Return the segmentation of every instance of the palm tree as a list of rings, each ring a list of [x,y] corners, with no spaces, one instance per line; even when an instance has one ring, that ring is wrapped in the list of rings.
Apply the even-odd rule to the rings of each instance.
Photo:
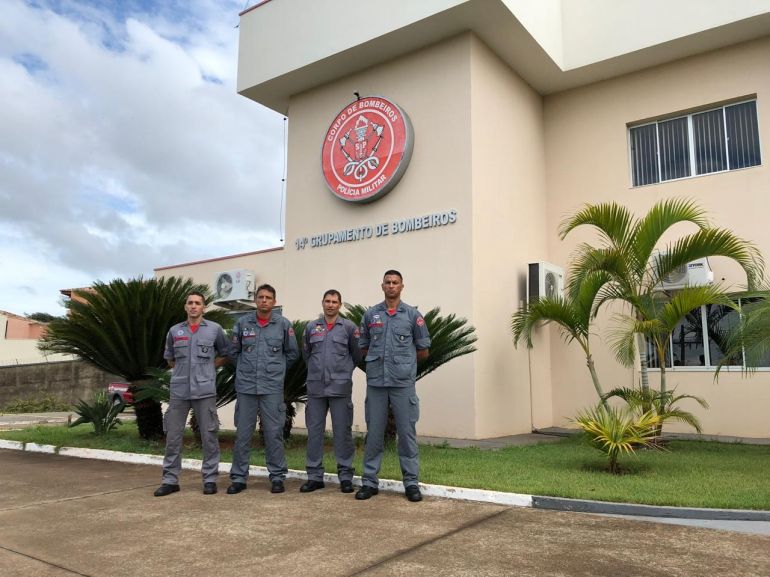
[[[76,292],[67,304],[68,317],[52,320],[39,346],[45,352],[73,354],[107,372],[119,376],[130,383],[132,391],[136,392],[139,385],[151,378],[151,369],[165,367],[163,355],[166,335],[170,327],[186,318],[184,306],[187,295],[193,291],[208,293],[208,287],[186,279],[175,277],[145,280],[140,277],[126,281],[117,279],[107,283],[97,282],[89,289]],[[146,399],[135,404],[136,418],[140,436],[146,439],[157,439],[163,436],[161,404],[156,400]],[[222,324],[228,323],[226,315],[220,311],[210,311],[206,317]]]
[[[604,303],[619,301],[626,305],[626,312],[617,318],[617,328],[613,335],[613,348],[619,360],[627,365],[632,365],[637,354],[640,362],[642,390],[649,393],[648,364],[645,337],[651,341],[661,360],[661,394],[666,394],[665,359],[669,336],[678,322],[691,310],[705,304],[731,304],[720,287],[687,287],[672,296],[661,290],[662,280],[681,267],[696,259],[713,256],[724,256],[737,262],[744,269],[750,288],[762,277],[764,263],[760,253],[752,244],[738,237],[729,230],[711,227],[705,216],[705,211],[687,199],[670,199],[657,202],[643,218],[635,218],[628,209],[613,202],[586,206],[574,215],[564,220],[558,233],[563,240],[574,229],[586,225],[593,227],[599,234],[602,244],[600,249],[584,242],[578,246],[570,271],[569,293],[577,292],[588,275],[602,270],[611,278],[599,291],[594,306],[594,316]],[[698,230],[666,245],[660,253],[656,249],[664,235],[673,225],[691,222]]]
[[[651,389],[646,393],[638,389],[622,387],[610,390],[603,399],[619,398],[625,401],[632,410],[636,410],[640,415],[646,408],[650,408],[660,419],[660,428],[665,421],[673,420],[680,421],[694,428],[696,432],[701,433],[701,427],[699,419],[693,414],[678,407],[676,403],[684,399],[692,399],[705,409],[709,408],[708,403],[700,396],[684,394],[677,395],[674,390],[665,392],[661,392]]]
[[[581,284],[573,294],[568,294],[564,297],[540,298],[519,311],[512,316],[511,327],[516,348],[520,340],[524,339],[528,348],[533,348],[532,333],[537,326],[553,323],[557,324],[563,337],[567,343],[574,341],[580,345],[586,357],[586,364],[599,399],[605,405],[604,394],[596,370],[590,347],[590,329],[593,318],[594,304],[598,292],[610,279],[609,275],[601,270],[586,275]]]
[[[635,349],[636,335],[644,335],[655,351],[660,372],[660,392],[666,399],[667,385],[667,363],[670,341],[670,337],[684,319],[694,310],[700,311],[701,306],[717,305],[730,310],[737,309],[737,305],[724,291],[720,285],[707,285],[705,286],[688,286],[678,290],[672,295],[654,291],[650,294],[640,296],[636,301],[638,308],[635,316],[627,315],[618,315],[615,319],[615,326],[610,335],[609,343],[621,363],[627,366],[633,366],[636,356]],[[649,386],[645,391],[650,392]]]
[[[716,378],[724,366],[737,364],[737,360],[742,361],[743,372],[751,374],[760,366],[767,366],[768,355],[770,355],[770,289],[763,287],[762,289],[741,294],[740,321],[726,334],[720,335],[723,337],[720,347],[724,356],[717,367]]]

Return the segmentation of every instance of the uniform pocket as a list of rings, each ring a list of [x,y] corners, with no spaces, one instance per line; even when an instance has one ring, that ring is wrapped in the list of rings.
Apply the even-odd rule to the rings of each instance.
[[[209,423],[208,432],[219,432],[220,424],[216,407],[211,407],[207,410],[209,410]]]
[[[406,330],[402,329],[397,329],[392,332],[394,344],[398,347],[404,347],[404,348],[412,346],[413,339],[411,331]]]
[[[376,355],[369,353],[366,357],[366,372],[367,378],[375,379],[382,378],[384,373],[384,363],[382,358],[380,355]]]
[[[186,358],[189,356],[189,341],[180,341],[182,340],[174,342],[174,355],[175,359]]]
[[[414,359],[409,355],[394,355],[393,359],[394,361],[392,367],[394,378],[400,380],[407,380],[413,378],[416,372],[416,364]]]
[[[199,359],[206,360],[213,358],[214,352],[214,345],[213,341],[206,341],[197,343],[197,355]]]
[[[266,339],[267,347],[267,353],[272,356],[277,356],[281,354],[283,342],[282,339]]]
[[[333,349],[336,354],[347,355],[349,350],[348,345],[349,345],[347,335],[345,334],[343,335],[335,335],[332,337],[333,345]]]
[[[369,327],[370,344],[370,348],[374,348],[381,347],[383,343],[384,330],[383,327]]]
[[[266,372],[269,374],[276,374],[281,372],[284,368],[282,363],[271,359],[266,365]]]
[[[420,414],[419,403],[419,398],[415,395],[409,398],[410,406],[409,414],[411,423],[416,423],[419,419]]]

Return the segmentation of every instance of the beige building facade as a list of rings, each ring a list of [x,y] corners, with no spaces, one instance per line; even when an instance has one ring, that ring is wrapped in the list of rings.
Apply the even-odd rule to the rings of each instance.
[[[629,130],[638,125],[744,101],[755,102],[760,147],[770,140],[770,1],[711,2],[707,12],[694,2],[584,0],[559,1],[439,0],[376,2],[270,0],[242,13],[238,92],[289,116],[285,247],[156,269],[156,275],[186,275],[208,284],[221,270],[253,270],[256,283],[274,284],[286,317],[307,320],[319,315],[322,291],[337,287],[346,302],[371,305],[382,299],[379,284],[384,270],[394,267],[404,273],[404,300],[426,311],[435,306],[468,319],[476,328],[478,351],[444,366],[418,383],[421,404],[420,435],[486,438],[566,425],[577,410],[596,401],[581,349],[564,344],[555,329],[539,329],[533,350],[512,347],[509,318],[526,300],[527,263],[547,260],[566,269],[577,242],[597,240],[581,231],[560,242],[556,233],[560,220],[587,202],[617,201],[641,215],[659,199],[686,196],[708,209],[714,223],[755,242],[765,255],[770,253],[770,230],[763,217],[770,176],[765,158],[750,167],[634,187]],[[393,190],[373,203],[359,204],[340,201],[326,188],[319,154],[329,124],[356,96],[381,95],[403,108],[414,127],[414,146],[409,167]],[[713,368],[675,366],[668,379],[679,391],[706,397],[712,409],[684,405],[699,416],[706,434],[769,437],[770,373],[761,370],[750,379],[733,370],[714,382]],[[603,344],[605,319],[600,319],[593,342],[598,371],[605,387],[635,384],[639,370],[620,367]],[[734,265],[713,258],[711,265],[717,280],[736,287],[745,282]],[[357,429],[363,430],[364,377],[358,372],[354,389]],[[373,235],[328,244],[329,234],[371,228]],[[418,221],[433,225],[410,230]]]

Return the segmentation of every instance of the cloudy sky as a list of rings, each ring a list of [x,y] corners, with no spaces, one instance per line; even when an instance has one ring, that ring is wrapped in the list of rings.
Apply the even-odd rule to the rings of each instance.
[[[97,280],[151,275],[154,267],[279,246],[281,234],[281,179],[284,163],[284,117],[235,93],[238,40],[238,13],[254,1],[236,0],[0,0],[0,280],[0,309],[20,314],[42,311],[62,315],[59,289],[86,286]]]

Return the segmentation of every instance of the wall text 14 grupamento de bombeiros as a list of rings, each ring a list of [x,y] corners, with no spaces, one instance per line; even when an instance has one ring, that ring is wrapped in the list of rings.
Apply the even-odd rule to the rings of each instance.
[[[374,225],[370,225],[317,234],[295,239],[295,246],[298,251],[307,247],[314,248],[375,238],[389,236],[433,228],[447,226],[453,224],[457,221],[457,211],[453,209],[445,211],[433,213],[426,215],[402,219]]]

